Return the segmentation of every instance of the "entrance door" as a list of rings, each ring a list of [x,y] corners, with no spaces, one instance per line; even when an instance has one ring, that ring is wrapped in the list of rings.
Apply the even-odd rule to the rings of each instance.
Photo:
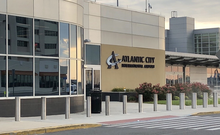
[[[96,90],[100,90],[101,89],[100,84],[100,69],[94,68],[86,68],[85,71],[85,83],[86,97],[90,95],[90,91],[93,90],[98,89]]]

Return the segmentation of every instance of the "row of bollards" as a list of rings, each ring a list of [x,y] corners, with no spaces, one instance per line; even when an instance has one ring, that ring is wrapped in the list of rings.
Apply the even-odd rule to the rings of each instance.
[[[15,100],[15,121],[20,121],[21,111],[21,99],[20,97],[16,97]],[[46,97],[42,97],[41,100],[42,107],[41,112],[41,118],[42,120],[46,120],[47,113],[46,109],[47,110],[46,102],[47,98]],[[166,109],[167,111],[171,111],[172,109],[172,95],[171,93],[167,93],[166,96]],[[87,97],[86,108],[86,115],[87,117],[91,117],[91,96]],[[105,99],[105,114],[106,116],[110,115],[110,96],[106,96]],[[69,119],[70,117],[70,97],[66,97],[66,102],[65,119]],[[143,96],[141,93],[138,98],[138,112],[141,113],[143,112]],[[180,93],[180,98],[179,109],[185,109],[185,93]],[[197,108],[197,93],[192,93],[192,108],[195,109]],[[208,93],[204,92],[203,95],[203,108],[207,108],[208,104]],[[127,112],[127,95],[124,95],[123,98],[123,114],[126,114]],[[213,107],[218,107],[218,93],[214,92],[213,95]],[[157,111],[159,109],[157,108],[158,102],[158,95],[156,94],[154,94],[154,98],[153,111]]]
[[[20,121],[21,113],[21,98],[19,97],[15,97],[15,121]],[[42,97],[41,100],[41,120],[46,120],[47,113],[46,109],[47,111],[46,104],[46,97]],[[65,119],[69,119],[70,117],[70,97],[66,97],[66,106],[65,115]]]
[[[166,109],[167,111],[171,111],[172,109],[172,95],[171,93],[167,93],[166,96]],[[184,108],[185,110],[185,93],[180,93],[179,97],[180,102],[179,105],[179,109],[183,110]],[[110,96],[106,96],[105,107],[105,114],[107,117],[110,113]],[[141,93],[138,97],[138,112],[141,113],[143,112],[143,96]],[[192,93],[192,101],[191,105],[192,109],[196,109],[197,107],[197,93]],[[87,117],[90,117],[91,115],[91,97],[88,97],[87,100]],[[203,108],[207,108],[208,104],[208,93],[204,92],[203,95]],[[123,98],[123,114],[126,114],[127,112],[127,95],[124,95]],[[154,94],[154,98],[153,111],[157,111],[159,109],[157,108],[158,102],[158,95],[156,94]],[[218,107],[218,93],[213,93],[213,107]]]

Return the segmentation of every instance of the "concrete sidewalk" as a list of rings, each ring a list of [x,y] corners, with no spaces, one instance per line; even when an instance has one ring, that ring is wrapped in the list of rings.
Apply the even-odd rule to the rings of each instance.
[[[15,133],[23,131],[30,131],[36,129],[53,129],[60,128],[64,130],[66,129],[62,127],[75,127],[73,128],[68,128],[71,129],[76,129],[81,127],[84,128],[89,128],[91,123],[91,127],[95,127],[100,125],[100,123],[104,123],[112,121],[127,120],[131,119],[135,120],[147,118],[159,118],[162,116],[185,116],[194,114],[200,112],[209,112],[220,111],[220,107],[213,107],[213,105],[209,105],[206,109],[201,106],[197,106],[197,108],[192,110],[191,106],[186,106],[184,110],[180,110],[178,106],[172,106],[172,111],[166,111],[166,105],[158,105],[158,111],[156,112],[153,111],[153,105],[151,104],[143,104],[144,112],[142,113],[138,113],[138,103],[128,103],[127,106],[127,114],[123,114],[122,109],[122,102],[110,102],[110,114],[109,116],[105,116],[105,104],[103,101],[102,108],[102,113],[98,114],[94,114],[93,113],[91,117],[86,117],[86,113],[84,112],[71,114],[69,119],[65,119],[65,115],[59,115],[47,116],[47,120],[41,120],[41,116],[35,117],[21,117],[21,121],[19,122],[15,122],[14,118],[6,118],[0,117],[0,135],[4,133]],[[58,130],[52,130],[55,131],[60,131]],[[96,124],[98,125],[93,125]]]

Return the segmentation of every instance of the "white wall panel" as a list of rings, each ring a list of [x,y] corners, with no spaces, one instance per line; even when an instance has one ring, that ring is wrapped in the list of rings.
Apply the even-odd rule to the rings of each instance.
[[[101,18],[101,30],[111,31],[114,32],[118,32],[122,33],[131,34],[131,22],[117,20],[105,18]]]
[[[77,0],[60,0],[63,1],[67,1],[77,3]]]
[[[165,18],[164,17],[160,17],[159,15],[159,25],[160,27],[164,27],[165,29]]]
[[[159,38],[165,38],[165,31],[164,27],[159,27]]]
[[[78,0],[77,3],[83,7],[84,7],[84,0]]]
[[[200,82],[204,84],[207,84],[207,71],[206,67],[195,67],[191,66],[190,69],[190,80],[191,84],[193,82]]]
[[[85,15],[84,13],[84,28],[89,28],[89,15]]]
[[[89,39],[89,29],[85,28],[84,31],[84,39]]]
[[[95,3],[91,3],[90,1],[89,6],[89,14],[92,15],[96,16],[100,16],[100,5]]]
[[[159,42],[158,38],[154,38],[142,36],[133,36],[133,47],[138,47],[147,48],[158,49],[158,46]]]
[[[158,49],[165,50],[165,39],[159,39],[159,44]]]
[[[89,3],[88,2],[84,2],[84,15],[87,14],[85,15],[89,14]]]
[[[101,25],[100,22],[100,17],[94,16],[89,16],[89,28],[92,29],[100,30],[101,26],[99,25]]]
[[[146,24],[154,25],[158,26],[159,22],[159,17],[154,15],[151,15],[146,13],[136,12],[132,12],[132,21],[134,22]]]
[[[0,12],[6,12],[6,0],[0,0]]]
[[[78,7],[77,18],[78,24],[83,26],[84,15],[84,11],[83,7],[79,6]]]
[[[128,46],[132,46],[132,38],[130,37],[133,37],[129,34],[125,34],[110,32],[102,31],[101,38],[102,45],[103,44],[115,45]]]
[[[131,11],[123,9],[122,9],[115,7],[111,7],[103,5],[101,5],[101,16],[104,17],[116,19],[120,20],[131,21]]]
[[[146,36],[155,37],[159,37],[159,30],[158,26],[147,25],[143,24],[133,23],[132,27],[133,31],[133,34],[138,35]]]
[[[92,43],[101,43],[101,31],[97,30],[89,30],[89,39],[90,39]]]
[[[39,17],[49,19],[53,19],[58,20],[59,18],[59,9],[58,2],[59,4],[58,0],[35,0],[34,3],[34,15],[35,17]],[[54,8],[51,8],[52,7]]]
[[[8,2],[8,12],[10,13],[24,15],[29,16],[33,16],[33,0],[7,0]]]
[[[60,20],[65,21],[74,22],[72,23],[77,23],[77,4],[71,2],[65,1],[60,1]]]

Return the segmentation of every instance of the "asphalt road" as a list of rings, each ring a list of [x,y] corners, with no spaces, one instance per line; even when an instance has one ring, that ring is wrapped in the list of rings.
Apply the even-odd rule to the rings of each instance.
[[[85,129],[82,129],[67,131],[52,133],[44,134],[47,135],[99,135],[220,135],[220,114],[213,114],[215,115],[201,116],[188,116],[175,118],[163,119],[156,120],[140,121],[119,124],[113,125],[104,125],[101,127]]]

